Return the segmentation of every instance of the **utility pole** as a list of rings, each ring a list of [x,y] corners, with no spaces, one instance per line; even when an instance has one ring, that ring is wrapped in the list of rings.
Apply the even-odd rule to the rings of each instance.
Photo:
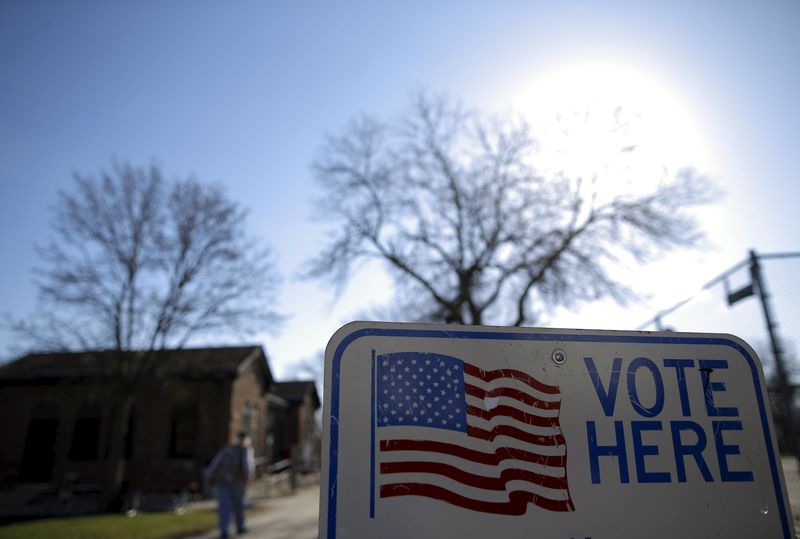
[[[785,440],[788,444],[788,448],[798,461],[798,472],[800,472],[800,453],[795,435],[794,410],[794,388],[790,381],[783,356],[783,351],[777,334],[775,321],[770,307],[769,296],[761,270],[759,257],[754,250],[750,250],[750,270],[753,286],[758,294],[762,308],[777,373],[778,408],[781,416],[781,427]]]
[[[773,401],[775,405],[775,419],[782,432],[785,447],[797,460],[800,473],[800,445],[796,435],[798,431],[794,416],[794,388],[786,365],[782,347],[777,332],[777,324],[770,305],[770,300],[760,262],[766,259],[800,259],[800,252],[788,252],[757,254],[755,250],[751,249],[748,257],[727,270],[704,285],[701,290],[708,290],[721,282],[724,286],[728,306],[732,306],[743,299],[757,295],[760,301],[776,369],[777,381]],[[663,318],[690,302],[696,296],[692,296],[658,313],[650,320],[637,328],[641,330],[653,325],[661,332]],[[729,288],[728,278],[733,274],[748,266],[751,278],[750,283],[734,291]]]

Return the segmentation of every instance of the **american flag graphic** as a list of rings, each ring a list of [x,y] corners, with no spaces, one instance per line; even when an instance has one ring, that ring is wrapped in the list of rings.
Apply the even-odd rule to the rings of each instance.
[[[559,387],[542,383],[526,373],[513,369],[483,370],[460,359],[442,354],[419,352],[378,354],[375,372],[375,410],[378,474],[376,478],[380,498],[419,496],[436,499],[474,511],[508,515],[525,515],[529,503],[549,511],[574,511],[569,493],[566,467],[567,447],[559,425],[560,395]]]

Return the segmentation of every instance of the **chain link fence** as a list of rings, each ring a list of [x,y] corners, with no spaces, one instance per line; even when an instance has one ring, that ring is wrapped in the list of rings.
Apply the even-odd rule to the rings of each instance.
[[[779,441],[787,490],[798,535],[800,535],[800,462],[792,454],[791,447],[798,447],[782,433],[779,401],[782,395],[779,371],[767,326],[757,284],[752,271],[752,259],[743,261],[718,277],[711,280],[695,295],[660,312],[638,329],[669,331],[684,331],[734,334],[749,343],[762,361],[773,410],[773,417]],[[796,253],[754,254],[760,269],[760,277],[770,311],[774,332],[786,373],[786,384],[790,387],[792,420],[795,444],[800,444],[800,373],[800,270],[800,252]]]

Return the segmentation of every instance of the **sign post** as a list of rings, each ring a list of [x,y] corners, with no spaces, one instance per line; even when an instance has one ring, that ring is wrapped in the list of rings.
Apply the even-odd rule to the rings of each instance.
[[[795,537],[760,362],[748,344],[730,335],[447,326],[359,322],[344,326],[332,337],[326,352],[319,538],[532,537],[579,539],[662,537]]]

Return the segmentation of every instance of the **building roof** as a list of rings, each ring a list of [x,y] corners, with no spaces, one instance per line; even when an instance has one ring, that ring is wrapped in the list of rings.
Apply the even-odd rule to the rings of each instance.
[[[167,350],[156,352],[157,356],[159,373],[163,375],[191,378],[222,377],[233,378],[241,374],[253,365],[261,371],[268,386],[274,381],[265,355],[261,346],[240,346],[235,347],[201,348],[188,348],[177,350]],[[117,356],[115,351],[85,351],[83,352],[62,352],[38,354],[28,354],[0,367],[0,381],[35,381],[95,377],[113,374],[113,361]],[[126,357],[135,357],[137,352],[128,352]]]
[[[309,394],[313,400],[315,409],[319,408],[320,404],[320,400],[316,388],[316,383],[312,380],[303,380],[301,381],[295,381],[275,382],[270,389],[272,393],[292,404],[297,404],[302,403]]]

